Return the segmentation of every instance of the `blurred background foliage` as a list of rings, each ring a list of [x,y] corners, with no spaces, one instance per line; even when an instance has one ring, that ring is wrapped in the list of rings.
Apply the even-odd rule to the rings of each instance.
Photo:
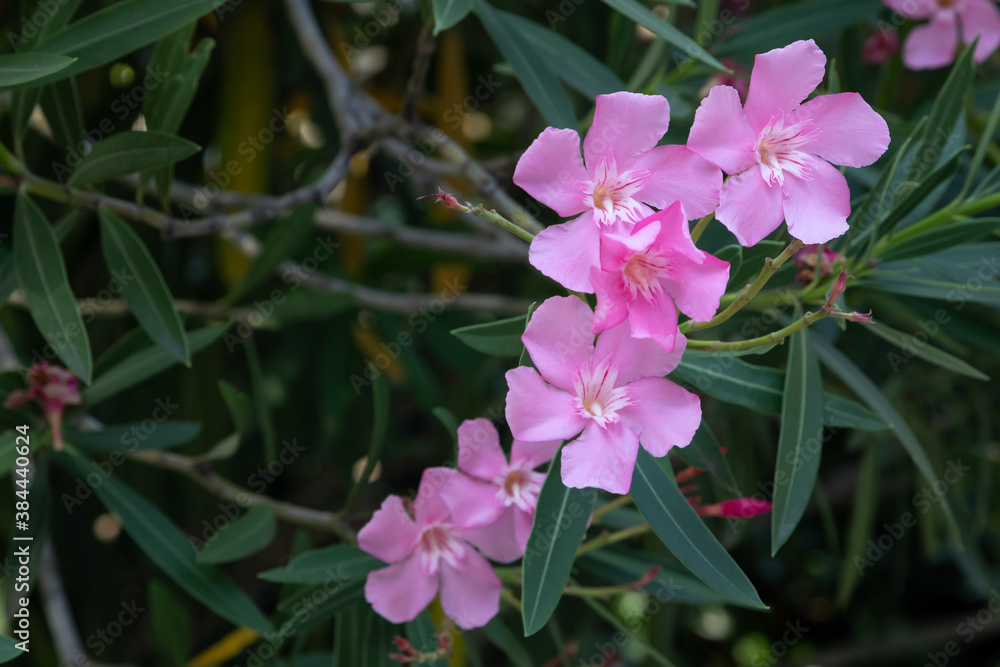
[[[159,400],[177,404],[171,419],[200,423],[200,434],[176,450],[192,456],[204,453],[239,427],[239,449],[210,465],[223,478],[304,507],[339,511],[368,450],[374,416],[371,386],[358,386],[367,365],[406,331],[414,338],[385,369],[391,404],[381,463],[345,518],[356,530],[387,494],[413,492],[423,469],[453,459],[452,434],[433,412],[443,406],[458,419],[502,415],[503,373],[515,360],[483,355],[455,341],[452,329],[516,314],[559,289],[522,261],[482,260],[278,220],[253,229],[254,236],[274,240],[285,223],[284,256],[302,261],[328,236],[339,246],[318,271],[389,291],[443,294],[454,284],[512,299],[510,312],[445,307],[442,312],[385,312],[303,286],[249,337],[226,338],[193,355],[191,369],[177,365],[88,410],[105,424],[133,423],[150,417]],[[900,348],[854,325],[841,332],[827,321],[819,328],[879,385],[918,436],[937,472],[955,460],[973,468],[946,491],[965,537],[965,551],[956,548],[937,504],[857,578],[851,561],[914,506],[913,496],[926,487],[891,431],[837,431],[826,444],[818,488],[799,528],[778,556],[771,558],[766,518],[734,526],[721,519],[708,520],[771,607],[766,614],[723,605],[691,580],[684,601],[664,603],[636,635],[680,665],[749,667],[793,626],[808,628],[773,664],[919,665],[957,636],[959,623],[980,611],[1000,583],[1000,503],[994,491],[998,460],[996,386],[911,357],[899,364]],[[245,0],[199,19],[190,44],[215,42],[189,111],[177,133],[204,148],[175,166],[176,181],[253,194],[287,192],[317,177],[342,147],[321,81],[305,57],[282,3]],[[75,619],[93,659],[108,664],[177,665],[208,649],[215,652],[191,664],[246,664],[254,640],[189,597],[154,565],[95,496],[73,504],[78,481],[65,467],[50,465],[45,513]],[[747,74],[755,53],[814,37],[834,64],[829,86],[862,93],[889,121],[895,149],[930,109],[949,72],[907,72],[896,55],[880,65],[862,62],[863,43],[891,17],[877,0],[728,1],[654,6],[656,14]],[[519,203],[532,203],[509,182],[517,157],[550,120],[542,116],[479,19],[471,16],[439,34],[416,113],[483,161]],[[588,119],[594,94],[622,88],[667,96],[673,110],[668,142],[682,144],[713,69],[697,62],[598,0],[493,3],[575,43],[607,68],[564,92],[577,118]],[[401,111],[421,31],[432,10],[412,2],[349,4],[316,1],[314,8],[334,52],[363,87],[390,110]],[[213,306],[184,314],[188,330],[218,321],[218,311],[234,305],[245,318],[288,282],[270,275],[244,286],[253,263],[220,237],[162,240],[154,230],[136,225],[177,300]],[[134,127],[142,105],[134,96],[154,49],[152,45],[76,76],[80,115],[64,119],[71,129],[55,127],[44,98],[21,151],[31,171],[51,179],[61,154],[49,136],[76,136],[109,120],[116,132]],[[417,147],[412,173],[386,151],[356,156],[331,201],[347,213],[370,216],[390,226],[465,232],[468,224],[457,213],[416,200],[438,186],[417,164],[425,153]],[[997,304],[951,304],[858,286],[847,291],[850,307],[907,332],[946,307],[951,318],[933,342],[992,378],[1000,374]],[[744,494],[755,493],[773,476],[778,418],[704,396],[704,410]],[[113,475],[140,493],[190,536],[206,537],[227,504],[182,475],[127,461]],[[551,630],[523,640],[526,664],[555,666],[562,651],[574,665],[610,641],[615,630],[578,599],[563,600]],[[256,574],[285,564],[294,552],[331,543],[331,536],[279,523],[272,541],[251,556],[221,566],[266,614],[290,593]],[[61,244],[77,297],[97,297],[115,278],[105,270],[94,212],[81,211]],[[288,665],[330,665],[330,647],[358,620],[343,614],[297,635],[287,646]],[[996,56],[976,71],[959,143],[977,144],[1000,88]],[[87,323],[95,359],[116,358],[115,345],[140,335],[130,314],[107,307]],[[22,304],[8,303],[0,312],[0,320],[23,364],[44,344]],[[451,665],[506,664],[495,629],[465,633]],[[1000,665],[1000,620],[985,624],[953,664]],[[19,664],[51,667],[59,662],[39,615],[31,651]],[[132,600],[145,610],[114,642],[96,639]],[[0,5],[1,34],[20,33],[22,12],[35,3],[10,0]],[[220,390],[221,379],[246,395],[245,424],[235,424]],[[876,184],[885,163],[847,173],[858,195]],[[278,110],[287,126],[258,151],[252,141]],[[960,191],[969,155],[933,198],[946,203]],[[622,618],[649,601],[637,592],[608,601]],[[646,664],[645,651],[635,640],[607,664]],[[606,562],[579,570],[580,581],[598,584],[614,574]],[[733,241],[715,224],[705,234],[703,247],[714,251]],[[14,197],[0,197],[0,231],[10,235]],[[633,545],[672,564],[659,541],[650,535]],[[286,441],[304,448],[290,464],[273,465]],[[780,367],[786,354],[780,347],[750,361]],[[0,503],[0,528],[6,536],[14,518],[12,503]],[[113,181],[105,190],[124,199],[136,198],[131,185]],[[106,0],[82,0],[76,18],[111,4]],[[51,221],[68,212],[56,202],[40,202]],[[837,377],[827,373],[827,390],[853,396]],[[753,325],[753,310],[732,321],[733,333]],[[519,637],[518,615],[505,608],[501,620]],[[987,167],[997,164],[1000,149],[988,136]],[[722,496],[715,482],[705,479],[704,497]],[[789,266],[775,284],[791,285],[796,271]],[[0,117],[0,136],[10,136],[9,113]],[[469,191],[462,178],[444,178],[445,185]],[[542,222],[555,223],[554,213],[536,208]],[[239,161],[240,174],[226,175],[229,160]]]

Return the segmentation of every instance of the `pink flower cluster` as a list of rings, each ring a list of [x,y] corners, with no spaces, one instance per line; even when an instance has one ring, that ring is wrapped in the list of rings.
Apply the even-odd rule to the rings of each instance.
[[[1000,11],[993,0],[884,0],[885,4],[903,17],[919,20],[929,19],[928,23],[916,27],[908,35],[903,46],[903,63],[910,69],[919,70],[940,68],[953,63],[960,42],[970,44],[979,37],[972,59],[977,63],[985,61],[1000,45]]]
[[[15,390],[9,393],[4,402],[5,408],[19,408],[31,401],[39,402],[52,430],[53,442],[56,449],[61,449],[63,445],[62,428],[62,418],[66,405],[79,405],[83,401],[78,388],[79,381],[72,373],[64,368],[53,366],[43,360],[32,366],[27,372],[28,389],[24,390]]]
[[[597,97],[593,123],[583,142],[575,131],[547,128],[524,153],[515,170],[514,182],[569,221],[543,229],[530,244],[531,265],[572,291],[594,294],[595,309],[578,296],[548,298],[532,315],[521,338],[533,364],[508,370],[506,415],[514,440],[509,461],[503,454],[496,429],[485,419],[466,421],[459,429],[459,467],[426,469],[411,508],[399,496],[390,496],[358,535],[359,547],[389,564],[369,575],[364,592],[376,611],[394,623],[411,620],[439,594],[444,611],[462,628],[480,627],[498,612],[501,582],[486,560],[510,563],[523,556],[545,475],[535,469],[552,459],[561,446],[561,482],[567,486],[628,494],[640,446],[657,458],[690,443],[701,422],[700,398],[665,378],[680,362],[688,342],[679,329],[678,311],[698,322],[714,317],[730,277],[729,264],[695,247],[688,221],[714,213],[744,246],[754,245],[787,221],[790,234],[807,243],[825,243],[846,231],[851,199],[845,178],[833,165],[868,166],[884,153],[890,140],[887,125],[856,93],[825,95],[804,101],[823,80],[827,59],[811,40],[756,56],[744,105],[736,88],[716,85],[700,105],[687,146],[658,145],[669,125],[669,104],[663,97],[622,92]],[[750,516],[771,510],[768,502],[744,498],[703,507],[695,495],[689,501],[702,516]],[[692,468],[678,475],[679,484],[699,472]],[[456,199],[441,194],[438,199],[454,207]]]

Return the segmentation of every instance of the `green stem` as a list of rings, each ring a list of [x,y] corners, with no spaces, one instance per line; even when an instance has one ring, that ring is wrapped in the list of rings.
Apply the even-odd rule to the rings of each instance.
[[[9,151],[6,146],[0,143],[0,168],[12,174],[22,174],[25,170],[24,165]]]
[[[699,349],[711,352],[724,351],[737,351],[751,349],[768,345],[781,344],[785,338],[828,316],[833,304],[828,304],[815,313],[807,312],[803,317],[782,329],[764,336],[740,341],[712,341],[688,340],[687,349]]]
[[[458,209],[472,215],[483,218],[495,224],[501,228],[530,243],[533,239],[535,235],[529,231],[502,216],[495,210],[488,210],[484,208],[482,204],[474,206],[467,204]]]
[[[697,322],[690,320],[683,323],[679,326],[680,332],[684,334],[694,331],[710,328],[727,321],[752,300],[781,266],[798,251],[802,248],[803,244],[799,239],[793,239],[780,255],[773,260],[769,258],[765,259],[764,266],[753,283],[747,286],[730,305],[707,322]]]
[[[623,495],[607,503],[596,509],[593,513],[592,518],[596,521],[605,514],[613,510],[624,506],[632,502],[630,495]]]
[[[578,549],[576,555],[577,557],[609,545],[629,539],[636,536],[644,534],[650,531],[651,527],[647,524],[642,524],[610,533],[605,533],[595,537],[581,545]]]
[[[579,597],[585,597],[606,598],[616,594],[632,592],[636,590],[635,586],[631,584],[623,585],[599,587],[565,586],[562,594]]]
[[[700,219],[691,233],[691,238],[694,243],[697,243],[708,224],[714,217],[714,213],[711,213]]]

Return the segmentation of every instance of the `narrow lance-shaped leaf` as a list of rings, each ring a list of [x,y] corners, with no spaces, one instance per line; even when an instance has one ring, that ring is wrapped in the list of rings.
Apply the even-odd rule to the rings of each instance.
[[[19,193],[15,207],[14,226],[14,259],[16,275],[34,322],[47,342],[71,372],[88,385],[91,381],[92,363],[89,339],[73,293],[70,288],[66,269],[56,236],[41,210],[25,195]]]
[[[437,630],[429,612],[426,608],[412,621],[406,624],[406,635],[411,645],[418,651],[422,653],[433,653],[439,649],[438,640],[436,636]],[[448,660],[441,658],[436,660],[420,663],[436,667],[448,667]]]
[[[272,626],[248,596],[216,568],[195,562],[195,551],[185,535],[156,507],[114,477],[106,475],[92,462],[71,448],[59,454],[63,461],[75,468],[82,475],[97,475],[104,481],[93,489],[108,510],[115,513],[121,520],[123,528],[149,558],[186,591],[216,613],[240,627],[246,627],[261,634],[273,631]]]
[[[44,86],[41,91],[40,103],[52,133],[52,140],[57,150],[57,157],[53,165],[54,176],[62,183],[81,158],[83,148],[82,143],[85,131],[81,100],[75,78],[67,79]]]
[[[497,356],[517,356],[522,353],[523,345],[521,338],[524,332],[526,324],[526,316],[518,316],[483,324],[472,325],[452,330],[452,334],[468,346],[482,353]]]
[[[706,421],[702,421],[689,446],[676,448],[676,452],[680,459],[689,465],[707,471],[717,478],[717,480],[735,494],[740,495],[737,482],[719,443]]]
[[[318,584],[334,581],[343,582],[353,578],[365,576],[371,571],[384,566],[382,562],[369,554],[355,547],[347,545],[334,545],[329,547],[306,551],[294,557],[285,567],[268,570],[259,574],[259,578],[275,583]]]
[[[149,169],[174,163],[198,152],[201,148],[194,143],[171,134],[155,131],[127,131],[114,134],[100,142],[79,164],[69,179],[69,185],[78,187],[101,182]]]
[[[475,10],[487,31],[496,43],[504,57],[510,64],[529,97],[550,125],[561,128],[571,128],[577,125],[575,112],[566,92],[551,69],[547,65],[543,56],[501,20],[496,10],[485,0],[473,0]]]
[[[389,396],[388,385],[383,373],[375,372],[372,383],[373,405],[373,422],[371,442],[365,466],[355,485],[351,488],[345,501],[344,508],[349,507],[360,491],[367,483],[379,459],[384,444],[389,415]]]
[[[614,9],[648,29],[671,44],[681,49],[689,56],[720,70],[728,69],[696,42],[674,26],[652,12],[637,0],[602,0],[605,4]]]
[[[46,82],[75,74],[110,62],[159,39],[222,5],[227,0],[174,0],[168,3],[157,0],[122,0],[98,10],[49,35],[37,46],[36,50],[78,58],[71,65],[40,80]]]
[[[442,31],[452,27],[462,20],[472,10],[472,0],[432,0],[432,6],[434,21],[434,35],[438,35]]]
[[[29,51],[21,53],[0,55],[0,90],[33,81],[67,68],[74,62],[74,58],[55,54]]]
[[[66,441],[81,448],[110,451],[135,451],[149,449],[164,449],[178,446],[191,440],[200,432],[200,425],[195,422],[172,422],[156,423],[151,431],[147,423],[140,423],[104,426],[100,431],[79,431],[68,425],[64,427],[64,436]]]
[[[847,541],[836,598],[838,603],[842,608],[846,608],[861,577],[864,573],[868,561],[865,555],[867,544],[875,524],[879,497],[879,448],[873,444],[866,448],[862,458],[850,521]]]
[[[522,598],[521,602],[525,636],[531,635],[543,628],[558,604],[569,577],[575,556],[585,532],[596,497],[594,489],[578,489],[566,487],[561,480],[561,450],[552,462],[538,498],[532,529],[527,544],[523,562]]]
[[[928,484],[933,484],[938,478],[923,447],[903,418],[874,383],[841,352],[820,336],[810,333],[818,356],[821,362],[837,375],[864,401],[891,426],[896,436]],[[939,496],[940,506],[948,522],[953,541],[958,545],[962,544],[961,534],[949,501],[946,496]]]
[[[966,362],[922,340],[915,334],[907,334],[880,323],[870,323],[865,325],[865,328],[880,337],[900,347],[903,353],[909,356],[915,356],[946,369],[978,380],[989,381],[989,376]]]
[[[675,557],[696,576],[711,587],[738,603],[751,608],[766,609],[750,581],[704,523],[678,488],[673,476],[667,474],[653,456],[640,447],[631,485],[630,493],[637,507],[649,523],[653,530]]]
[[[243,516],[225,526],[209,541],[201,548],[195,559],[197,563],[214,564],[235,561],[253,554],[267,546],[275,536],[277,526],[273,508],[269,505],[260,505],[251,509]]]
[[[823,441],[822,414],[822,385],[819,365],[812,345],[805,332],[799,332],[792,336],[785,382],[774,484],[773,505],[771,516],[772,556],[785,543],[800,520],[810,499],[818,472]]]
[[[7,663],[24,654],[24,651],[17,647],[17,642],[16,640],[6,636],[0,635],[0,664]]]
[[[186,334],[179,315],[174,306],[173,298],[157,265],[146,246],[128,224],[111,211],[103,207],[99,210],[102,246],[108,268],[112,275],[119,275],[122,286],[122,295],[138,321],[151,337],[174,357],[190,367],[190,352]]]

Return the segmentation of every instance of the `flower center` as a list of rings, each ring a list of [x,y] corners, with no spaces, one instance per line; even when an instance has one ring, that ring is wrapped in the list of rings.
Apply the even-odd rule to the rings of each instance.
[[[534,511],[545,475],[531,470],[526,469],[519,464],[511,464],[504,473],[503,470],[493,482],[499,486],[497,497],[506,507],[513,506],[527,512]]]
[[[662,292],[661,278],[665,278],[669,270],[668,259],[653,252],[648,252],[637,253],[627,260],[622,269],[623,276],[633,298],[640,294],[648,300],[652,300]]]
[[[465,548],[455,534],[454,528],[449,524],[436,524],[425,527],[421,532],[417,541],[416,551],[426,574],[434,574],[439,571],[440,563],[443,560],[450,565],[455,566],[464,555]]]
[[[617,387],[617,370],[606,360],[595,369],[581,368],[574,379],[574,387],[577,396],[576,401],[578,414],[594,420],[602,427],[619,421],[618,411],[633,403],[625,387]]]
[[[585,197],[584,202],[586,206],[593,208],[597,222],[602,225],[611,225],[619,219],[624,219],[635,222],[644,216],[642,203],[634,198],[643,187],[652,173],[645,170],[627,170],[619,173],[614,159],[603,159],[595,172],[593,182],[588,184],[584,192]]]
[[[773,118],[761,132],[756,150],[762,175],[770,186],[776,181],[783,186],[785,171],[801,179],[810,179],[806,163],[807,154],[800,150],[802,146],[811,142],[815,137],[815,133],[809,130],[812,121],[807,120],[785,127],[783,114]]]

